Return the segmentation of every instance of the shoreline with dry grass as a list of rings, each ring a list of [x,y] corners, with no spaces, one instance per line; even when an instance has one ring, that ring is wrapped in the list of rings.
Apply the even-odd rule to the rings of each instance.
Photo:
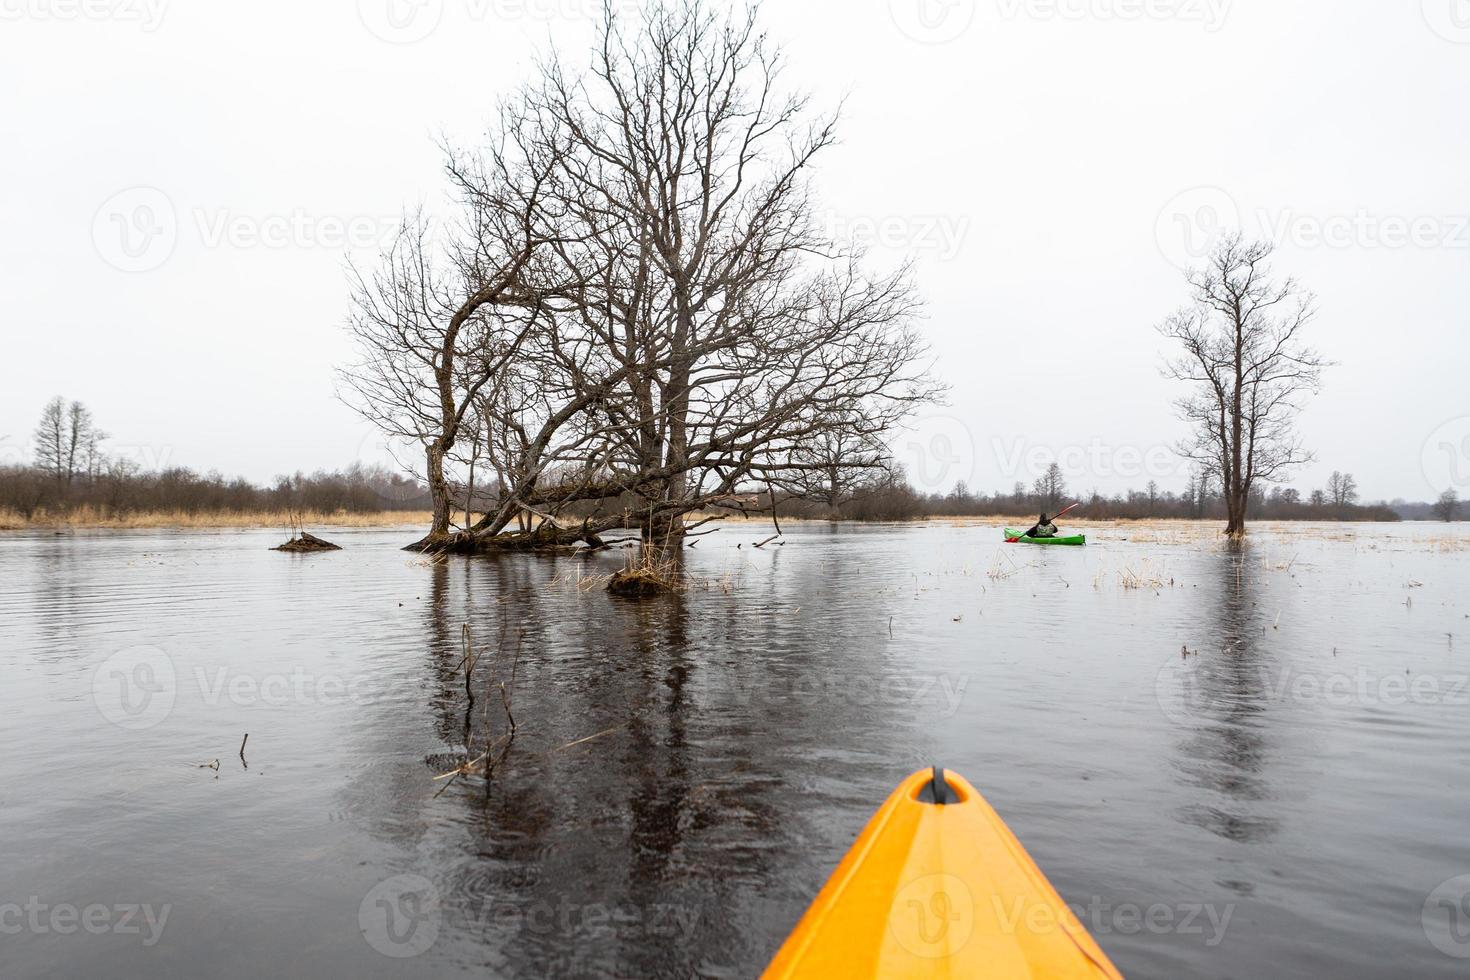
[[[192,512],[175,510],[141,511],[119,514],[105,514],[87,506],[64,513],[54,514],[39,512],[28,519],[20,512],[0,510],[0,530],[93,529],[103,530],[156,529],[194,530],[288,528],[295,524],[323,528],[426,526],[433,518],[429,511],[331,512],[260,511],[256,512],[209,511]]]
[[[104,513],[88,506],[57,514],[39,512],[28,518],[17,511],[0,508],[0,531],[63,529],[175,529],[188,530],[288,528],[295,524],[323,528],[422,527],[432,523],[431,511],[407,510],[362,512],[216,511],[148,510],[117,515]],[[1001,514],[933,515],[883,521],[863,521],[781,515],[781,523],[795,525],[836,524],[863,526],[1014,526],[1018,516]],[[1073,514],[1064,522],[1069,526],[1095,529],[1164,527],[1217,529],[1224,526],[1217,518],[1092,518]],[[1348,527],[1381,524],[1385,522],[1282,520],[1253,521],[1253,527],[1282,530],[1298,525],[1310,526],[1327,524]],[[770,514],[699,514],[694,517],[710,517],[731,527],[771,523]],[[1393,523],[1442,523],[1409,521]]]

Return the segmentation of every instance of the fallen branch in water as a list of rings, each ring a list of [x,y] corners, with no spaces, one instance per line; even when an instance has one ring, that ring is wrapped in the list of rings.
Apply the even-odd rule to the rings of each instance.
[[[548,755],[577,745],[585,743],[617,731],[625,727],[627,723],[623,723],[582,738],[574,740],[552,749],[547,753]]]
[[[465,674],[466,709],[464,723],[464,761],[454,767],[433,777],[433,781],[448,780],[434,795],[435,799],[461,776],[483,775],[488,783],[498,765],[507,755],[517,729],[511,708],[511,694],[515,680],[524,637],[523,630],[519,635],[512,661],[509,681],[498,681],[502,705],[506,715],[507,727],[503,733],[487,743],[477,756],[473,751],[473,713],[476,700],[474,694],[473,673],[482,658],[482,652],[475,650],[470,624],[462,626],[462,654],[461,666]],[[508,623],[502,620],[499,647],[504,649]]]
[[[781,537],[782,533],[779,523],[777,512],[777,501],[774,489],[768,482],[768,489],[771,501],[771,515],[775,533],[769,537],[759,542],[754,543],[754,547],[758,548],[762,548],[767,544]]]

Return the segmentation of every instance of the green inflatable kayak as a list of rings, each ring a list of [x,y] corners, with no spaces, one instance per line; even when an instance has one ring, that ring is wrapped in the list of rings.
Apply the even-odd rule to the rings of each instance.
[[[1004,534],[1006,541],[1011,542],[1028,543],[1046,545],[1083,545],[1087,542],[1085,535],[1056,536],[1048,538],[1037,538],[1026,536],[1024,532],[1006,528]]]

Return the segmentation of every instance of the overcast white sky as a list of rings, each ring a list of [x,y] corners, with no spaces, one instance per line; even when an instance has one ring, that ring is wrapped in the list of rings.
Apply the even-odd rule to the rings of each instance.
[[[1313,342],[1338,362],[1300,425],[1320,459],[1292,482],[1310,489],[1335,468],[1355,472],[1366,498],[1429,498],[1453,480],[1470,483],[1470,177],[1470,2],[1460,0],[774,0],[764,8],[769,32],[786,43],[793,79],[829,103],[848,96],[841,145],[824,160],[819,183],[834,227],[874,238],[878,265],[912,254],[930,304],[926,329],[954,397],[895,445],[920,487],[1006,488],[1058,454],[1074,490],[1184,485],[1184,469],[1165,452],[1179,436],[1152,326],[1186,298],[1178,267],[1222,221],[1279,241],[1278,269],[1298,276],[1321,297]],[[366,258],[402,206],[442,199],[436,134],[472,137],[545,46],[584,48],[593,0],[253,0],[0,0],[0,455],[15,459],[51,395],[88,402],[118,449],[150,461],[257,478],[378,458],[377,439],[334,397],[333,367],[347,360],[345,255]]]

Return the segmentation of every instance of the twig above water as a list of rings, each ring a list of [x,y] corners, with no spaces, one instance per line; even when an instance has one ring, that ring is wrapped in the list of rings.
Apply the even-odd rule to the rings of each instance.
[[[626,726],[626,723],[624,723],[576,740],[569,742],[550,750],[551,754],[577,745],[582,744],[615,732]]]

